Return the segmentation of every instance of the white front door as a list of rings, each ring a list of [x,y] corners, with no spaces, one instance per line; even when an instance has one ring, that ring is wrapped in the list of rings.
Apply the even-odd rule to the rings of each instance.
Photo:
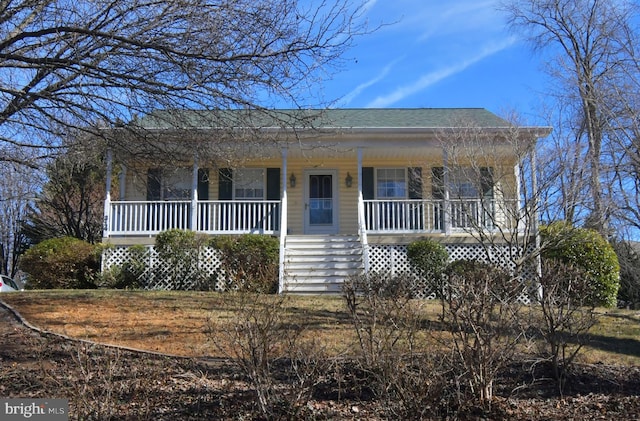
[[[304,230],[305,234],[334,234],[338,232],[337,179],[337,170],[305,170],[304,213]]]

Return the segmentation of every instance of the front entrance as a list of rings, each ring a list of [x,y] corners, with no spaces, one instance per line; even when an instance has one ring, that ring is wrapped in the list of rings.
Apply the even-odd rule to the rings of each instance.
[[[334,234],[338,232],[337,203],[337,170],[305,170],[305,179],[304,206],[305,210],[304,217],[304,234]]]

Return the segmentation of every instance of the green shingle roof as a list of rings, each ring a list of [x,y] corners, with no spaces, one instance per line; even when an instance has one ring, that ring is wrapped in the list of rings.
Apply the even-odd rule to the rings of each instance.
[[[399,129],[432,129],[462,127],[495,128],[506,128],[512,125],[508,122],[483,108],[403,108],[373,109],[360,109],[291,110],[250,111],[244,110],[204,111],[191,110],[177,111],[155,111],[131,123],[147,129],[174,129],[252,127],[266,128],[270,127],[287,128],[312,127],[316,128],[371,129],[394,128]]]

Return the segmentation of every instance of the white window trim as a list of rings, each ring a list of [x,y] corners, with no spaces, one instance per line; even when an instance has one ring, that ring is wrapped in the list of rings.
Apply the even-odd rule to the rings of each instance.
[[[172,170],[163,169],[161,174],[160,193],[161,200],[166,201],[182,201],[191,199],[192,189],[192,169],[187,167],[178,167]],[[175,191],[175,186],[182,187],[187,187],[185,188],[180,188],[179,190],[186,194],[176,197],[169,197],[169,187],[173,185]],[[183,181],[184,175],[186,177]],[[182,186],[183,182],[185,186]]]
[[[408,176],[406,167],[374,167],[374,198],[377,200],[406,200],[408,197]],[[386,197],[379,197],[378,192],[378,170],[402,170],[404,174],[404,180],[405,186],[404,197],[392,197],[394,198]]]
[[[267,179],[266,181],[267,173],[266,168],[258,167],[248,167],[244,168],[240,168],[234,171],[232,178],[232,196],[233,200],[242,201],[262,201],[266,200],[266,196],[267,194],[266,190],[267,186]],[[242,170],[258,171],[262,171],[262,181],[261,179],[262,186],[262,190],[263,194],[261,198],[257,198],[255,197],[251,198],[247,198],[243,197],[239,198],[236,195],[237,177],[237,172]]]

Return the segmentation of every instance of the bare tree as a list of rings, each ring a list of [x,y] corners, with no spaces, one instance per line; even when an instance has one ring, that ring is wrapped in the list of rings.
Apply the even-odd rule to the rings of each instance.
[[[35,190],[39,184],[36,175],[22,167],[9,162],[0,162],[0,273],[12,277],[16,276],[18,269],[18,259],[21,253],[27,246],[28,240],[25,236],[22,228],[29,206],[35,194]]]
[[[517,123],[517,117],[512,117],[513,123],[504,120],[504,127],[497,131],[462,122],[457,125],[462,128],[443,138],[442,144],[447,166],[440,175],[434,174],[435,191],[441,190],[446,192],[443,216],[452,229],[463,231],[476,239],[484,251],[483,261],[509,269],[514,276],[529,276],[533,270],[539,251],[535,243],[540,215],[544,205],[540,195],[544,190],[536,178],[541,170],[534,164],[537,138],[550,134],[550,128],[530,127]]]
[[[333,69],[356,35],[364,32],[364,21],[359,19],[364,5],[352,4],[351,0],[320,0],[312,2],[293,0],[47,0],[40,1],[19,0],[0,3],[0,139],[0,160],[24,162],[23,158],[12,150],[28,148],[36,150],[41,157],[55,152],[71,127],[88,131],[97,126],[110,126],[156,109],[195,109],[268,108],[285,102],[295,108],[304,105],[301,100],[321,101],[312,97],[314,83]]]
[[[564,128],[567,142],[575,142],[577,146],[565,157],[570,160],[584,159],[587,183],[586,195],[577,203],[568,203],[568,217],[577,218],[576,212],[587,213],[586,223],[604,233],[607,229],[608,218],[615,210],[615,195],[619,192],[611,182],[612,178],[611,171],[616,167],[620,151],[615,149],[613,155],[605,152],[612,144],[619,117],[625,113],[623,105],[630,102],[623,98],[630,93],[628,88],[634,88],[633,92],[637,92],[637,63],[632,54],[637,32],[632,23],[637,16],[637,5],[630,1],[586,0],[511,0],[505,2],[504,8],[509,16],[511,26],[525,34],[535,49],[547,53],[552,51],[554,59],[547,67],[552,77],[561,84],[556,99],[561,106],[557,110],[563,114],[560,125]],[[583,191],[581,186],[563,186],[573,192]],[[561,181],[582,183],[582,176],[572,180],[565,178]]]

